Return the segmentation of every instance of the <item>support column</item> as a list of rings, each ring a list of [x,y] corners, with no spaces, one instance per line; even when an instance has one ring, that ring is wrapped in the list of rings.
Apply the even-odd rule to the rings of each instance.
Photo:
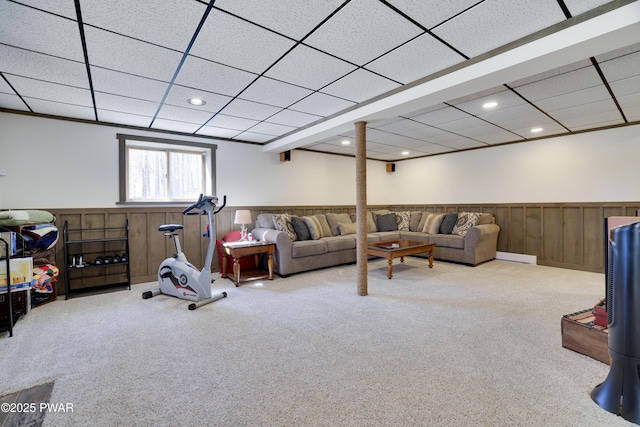
[[[367,281],[368,277],[367,234],[367,207],[366,186],[367,182],[366,173],[366,122],[360,121],[355,123],[356,139],[356,212],[357,234],[357,295],[365,297],[368,293],[368,285]]]

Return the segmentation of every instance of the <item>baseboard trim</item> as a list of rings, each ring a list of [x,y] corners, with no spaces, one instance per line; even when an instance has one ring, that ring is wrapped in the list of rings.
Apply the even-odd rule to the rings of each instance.
[[[519,254],[516,253],[502,252],[497,251],[496,254],[496,260],[502,260],[530,264],[537,265],[537,256],[533,255]]]

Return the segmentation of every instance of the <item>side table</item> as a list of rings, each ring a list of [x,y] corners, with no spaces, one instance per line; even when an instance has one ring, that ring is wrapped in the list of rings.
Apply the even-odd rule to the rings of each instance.
[[[239,241],[235,242],[228,242],[223,244],[224,251],[234,259],[233,268],[233,275],[227,272],[228,267],[227,256],[223,257],[222,262],[222,277],[227,277],[234,281],[235,285],[239,286],[241,282],[245,281],[262,279],[267,278],[273,281],[273,272],[274,266],[273,259],[273,255],[275,251],[275,244],[273,243],[258,241]],[[239,260],[242,256],[250,256],[254,256],[254,270],[241,271]],[[265,252],[268,256],[268,272],[259,269],[259,256]]]

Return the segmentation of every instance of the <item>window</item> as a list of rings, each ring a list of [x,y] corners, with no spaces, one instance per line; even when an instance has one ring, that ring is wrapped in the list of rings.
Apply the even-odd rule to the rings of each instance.
[[[120,144],[120,203],[153,202],[167,203],[192,201],[198,198],[199,194],[212,194],[214,186],[215,145],[203,144],[181,141],[117,134]]]

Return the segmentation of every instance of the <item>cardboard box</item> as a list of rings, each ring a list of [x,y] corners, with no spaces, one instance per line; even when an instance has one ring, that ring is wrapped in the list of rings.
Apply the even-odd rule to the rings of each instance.
[[[9,256],[14,256],[17,251],[17,240],[15,232],[0,232],[0,238],[4,239],[9,245]],[[6,248],[4,242],[0,242],[0,258],[6,258]]]
[[[28,289],[32,287],[33,275],[33,258],[29,257],[24,258],[16,258],[10,259],[11,285],[11,290]],[[7,291],[7,283],[6,260],[2,260],[0,263],[0,293],[3,293]]]

